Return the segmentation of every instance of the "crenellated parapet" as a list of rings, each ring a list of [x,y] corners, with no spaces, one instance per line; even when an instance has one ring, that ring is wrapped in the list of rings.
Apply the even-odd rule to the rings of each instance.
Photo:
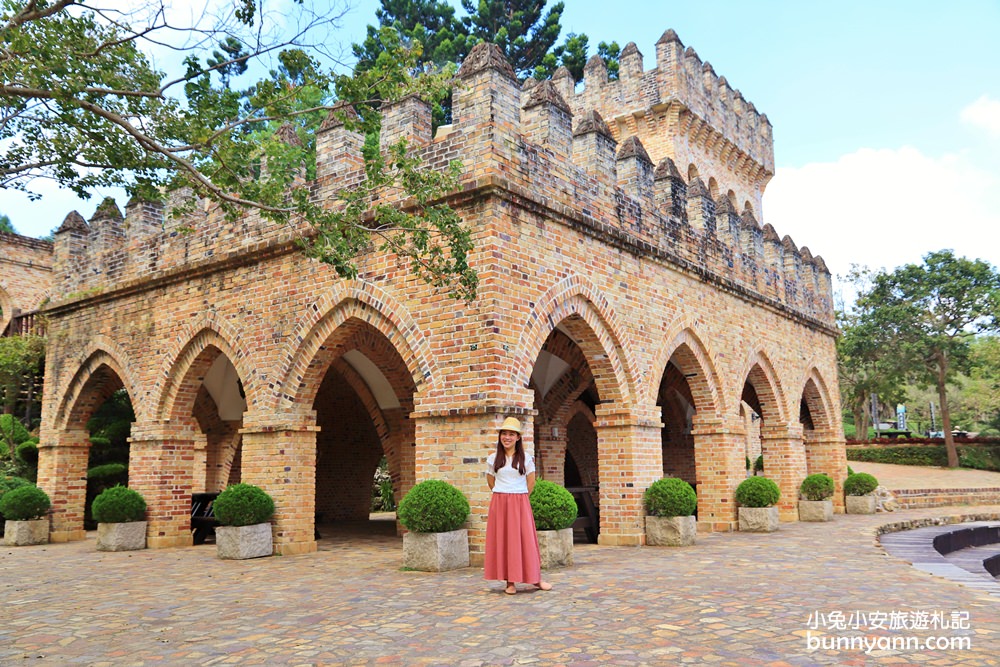
[[[726,290],[833,327],[831,278],[824,261],[760,221],[760,197],[774,166],[769,122],[699,60],[669,30],[657,45],[657,69],[643,72],[640,51],[632,44],[621,53],[621,79],[609,82],[601,60],[588,62],[582,91],[563,68],[550,80],[520,84],[496,45],[477,45],[460,68],[453,97],[453,124],[433,129],[430,104],[414,96],[381,107],[383,148],[401,139],[432,168],[443,168],[454,159],[464,163],[463,186],[449,197],[460,215],[471,202],[494,196],[605,244],[716,284]],[[294,251],[296,239],[311,231],[303,222],[276,225],[253,215],[232,222],[212,205],[192,200],[191,192],[177,191],[164,203],[132,200],[122,215],[115,204],[102,204],[89,223],[72,213],[56,235],[55,263],[62,296],[171,276],[189,276],[199,267],[238,263],[253,254]],[[343,121],[350,107],[337,107],[317,132],[316,178],[309,185],[317,201],[330,208],[340,205],[342,192],[363,180],[363,137],[348,130]],[[186,212],[180,217],[169,214],[180,203]],[[380,193],[382,202],[400,193]]]

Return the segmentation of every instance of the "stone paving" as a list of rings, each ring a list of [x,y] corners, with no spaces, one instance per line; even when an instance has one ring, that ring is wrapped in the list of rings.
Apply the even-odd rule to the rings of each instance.
[[[0,665],[494,665],[996,665],[1000,664],[1000,615],[996,597],[919,570],[885,553],[875,535],[879,525],[936,516],[1000,514],[1000,506],[921,509],[869,516],[837,515],[832,523],[784,523],[776,534],[701,534],[695,546],[682,548],[575,545],[575,566],[546,574],[555,587],[550,593],[524,589],[515,596],[504,596],[500,582],[485,582],[478,567],[437,574],[402,571],[402,546],[389,521],[325,530],[317,554],[225,562],[215,557],[215,546],[109,553],[95,551],[95,538],[73,543],[2,549],[0,553]],[[860,641],[896,642],[897,648],[862,650]],[[892,616],[906,628],[880,628],[877,619]],[[930,637],[942,638],[942,646],[924,647]],[[957,620],[968,628],[940,627]],[[907,640],[921,646],[900,647]]]

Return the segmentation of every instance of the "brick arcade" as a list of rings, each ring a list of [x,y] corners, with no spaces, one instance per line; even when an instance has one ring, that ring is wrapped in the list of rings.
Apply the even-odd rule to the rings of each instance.
[[[609,80],[601,59],[592,59],[580,85],[563,69],[549,81],[520,84],[496,47],[480,44],[462,64],[453,100],[453,124],[432,130],[430,106],[414,97],[383,108],[383,141],[404,137],[435,168],[457,158],[464,163],[463,187],[448,200],[473,232],[480,288],[474,303],[456,302],[416,279],[396,257],[374,252],[360,258],[357,279],[340,279],[329,267],[305,258],[296,244],[306,226],[278,226],[250,217],[232,223],[207,204],[184,220],[165,216],[162,204],[131,200],[123,213],[109,200],[88,221],[72,212],[55,235],[38,484],[53,498],[52,540],[82,539],[88,448],[87,419],[113,391],[127,390],[136,413],[130,444],[129,484],[148,499],[150,547],[190,545],[189,494],[220,489],[235,479],[260,485],[276,498],[275,550],[287,554],[315,551],[314,521],[367,518],[373,472],[386,455],[398,500],[417,481],[438,477],[459,486],[473,505],[468,525],[474,561],[481,561],[488,496],[482,468],[504,416],[519,416],[544,479],[594,489],[603,545],[638,545],[645,539],[641,496],[652,480],[677,475],[697,485],[699,530],[724,531],[736,528],[735,487],[747,475],[745,461],[762,451],[767,475],[780,483],[782,520],[796,520],[797,487],[806,474],[825,471],[841,489],[847,465],[840,419],[830,275],[822,259],[761,222],[761,196],[774,170],[771,123],[670,30],[656,43],[655,68],[646,71],[634,43],[622,51],[619,80]],[[333,203],[338,189],[360,178],[362,139],[331,119],[317,135],[316,197]]]

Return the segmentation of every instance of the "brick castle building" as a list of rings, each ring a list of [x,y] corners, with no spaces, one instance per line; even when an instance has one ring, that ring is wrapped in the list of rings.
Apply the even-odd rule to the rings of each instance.
[[[668,30],[656,44],[656,68],[647,71],[634,43],[621,51],[619,80],[610,80],[600,59],[589,61],[580,90],[567,71],[521,86],[496,46],[479,44],[461,66],[453,99],[453,124],[432,130],[430,106],[414,97],[384,108],[383,142],[404,138],[434,168],[456,158],[464,163],[463,187],[448,200],[473,232],[480,292],[473,303],[452,300],[414,277],[398,258],[376,251],[359,258],[359,276],[349,281],[304,256],[295,242],[308,227],[270,224],[251,217],[232,223],[208,205],[186,219],[165,218],[162,205],[132,200],[123,213],[108,201],[87,221],[72,212],[55,235],[39,482],[53,499],[52,540],[82,539],[88,439],[86,420],[113,391],[127,390],[137,417],[131,431],[129,483],[148,500],[150,547],[190,545],[190,494],[240,480],[260,485],[275,497],[274,548],[285,555],[315,550],[314,522],[368,518],[373,472],[385,455],[398,499],[418,481],[434,478],[451,481],[470,498],[472,558],[481,560],[488,495],[483,469],[504,416],[520,417],[543,479],[590,489],[600,510],[600,543],[637,545],[644,542],[643,491],[660,476],[679,476],[697,485],[699,529],[730,531],[736,526],[735,487],[746,476],[746,459],[762,451],[766,472],[782,489],[781,516],[795,521],[798,484],[809,472],[826,472],[841,490],[847,466],[840,419],[830,275],[822,259],[760,222],[761,196],[773,172],[772,128],[766,117]],[[316,198],[332,203],[339,188],[360,178],[362,138],[329,121],[317,136]]]

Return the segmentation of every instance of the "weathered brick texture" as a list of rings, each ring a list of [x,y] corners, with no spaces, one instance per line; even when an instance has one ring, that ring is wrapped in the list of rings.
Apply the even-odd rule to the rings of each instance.
[[[839,416],[830,276],[822,259],[759,223],[761,194],[773,171],[771,128],[766,118],[668,31],[656,46],[656,68],[645,72],[634,44],[623,52],[621,79],[608,82],[601,62],[589,62],[580,93],[564,70],[551,81],[521,87],[495,47],[480,44],[463,64],[454,96],[454,123],[431,134],[428,105],[412,98],[385,108],[387,137],[404,138],[434,168],[459,158],[465,167],[461,189],[447,198],[473,234],[480,289],[474,303],[457,302],[414,278],[399,258],[375,251],[359,258],[359,277],[349,281],[300,254],[295,240],[310,230],[300,223],[275,226],[251,216],[235,222],[200,204],[181,235],[174,220],[155,221],[156,208],[132,203],[123,217],[108,205],[89,224],[71,215],[55,239],[56,268],[40,453],[42,486],[59,498],[58,530],[68,539],[77,535],[83,498],[70,487],[83,466],[68,453],[82,449],[77,430],[112,386],[128,390],[138,418],[130,479],[151,495],[150,535],[164,544],[181,542],[186,528],[182,507],[191,489],[216,487],[234,479],[261,485],[276,497],[275,544],[282,554],[315,550],[313,520],[363,517],[377,460],[386,455],[398,500],[417,481],[439,477],[455,484],[470,498],[473,562],[481,561],[489,493],[482,470],[504,416],[519,416],[543,478],[597,488],[603,544],[643,544],[643,490],[662,475],[677,475],[697,485],[701,530],[735,529],[734,487],[746,476],[745,457],[764,449],[765,469],[783,488],[783,518],[794,519],[795,488],[808,471],[828,472],[841,484],[847,469]],[[339,189],[359,182],[361,141],[332,116],[318,138],[316,198],[332,207]],[[212,379],[220,357],[232,365],[228,380]]]

